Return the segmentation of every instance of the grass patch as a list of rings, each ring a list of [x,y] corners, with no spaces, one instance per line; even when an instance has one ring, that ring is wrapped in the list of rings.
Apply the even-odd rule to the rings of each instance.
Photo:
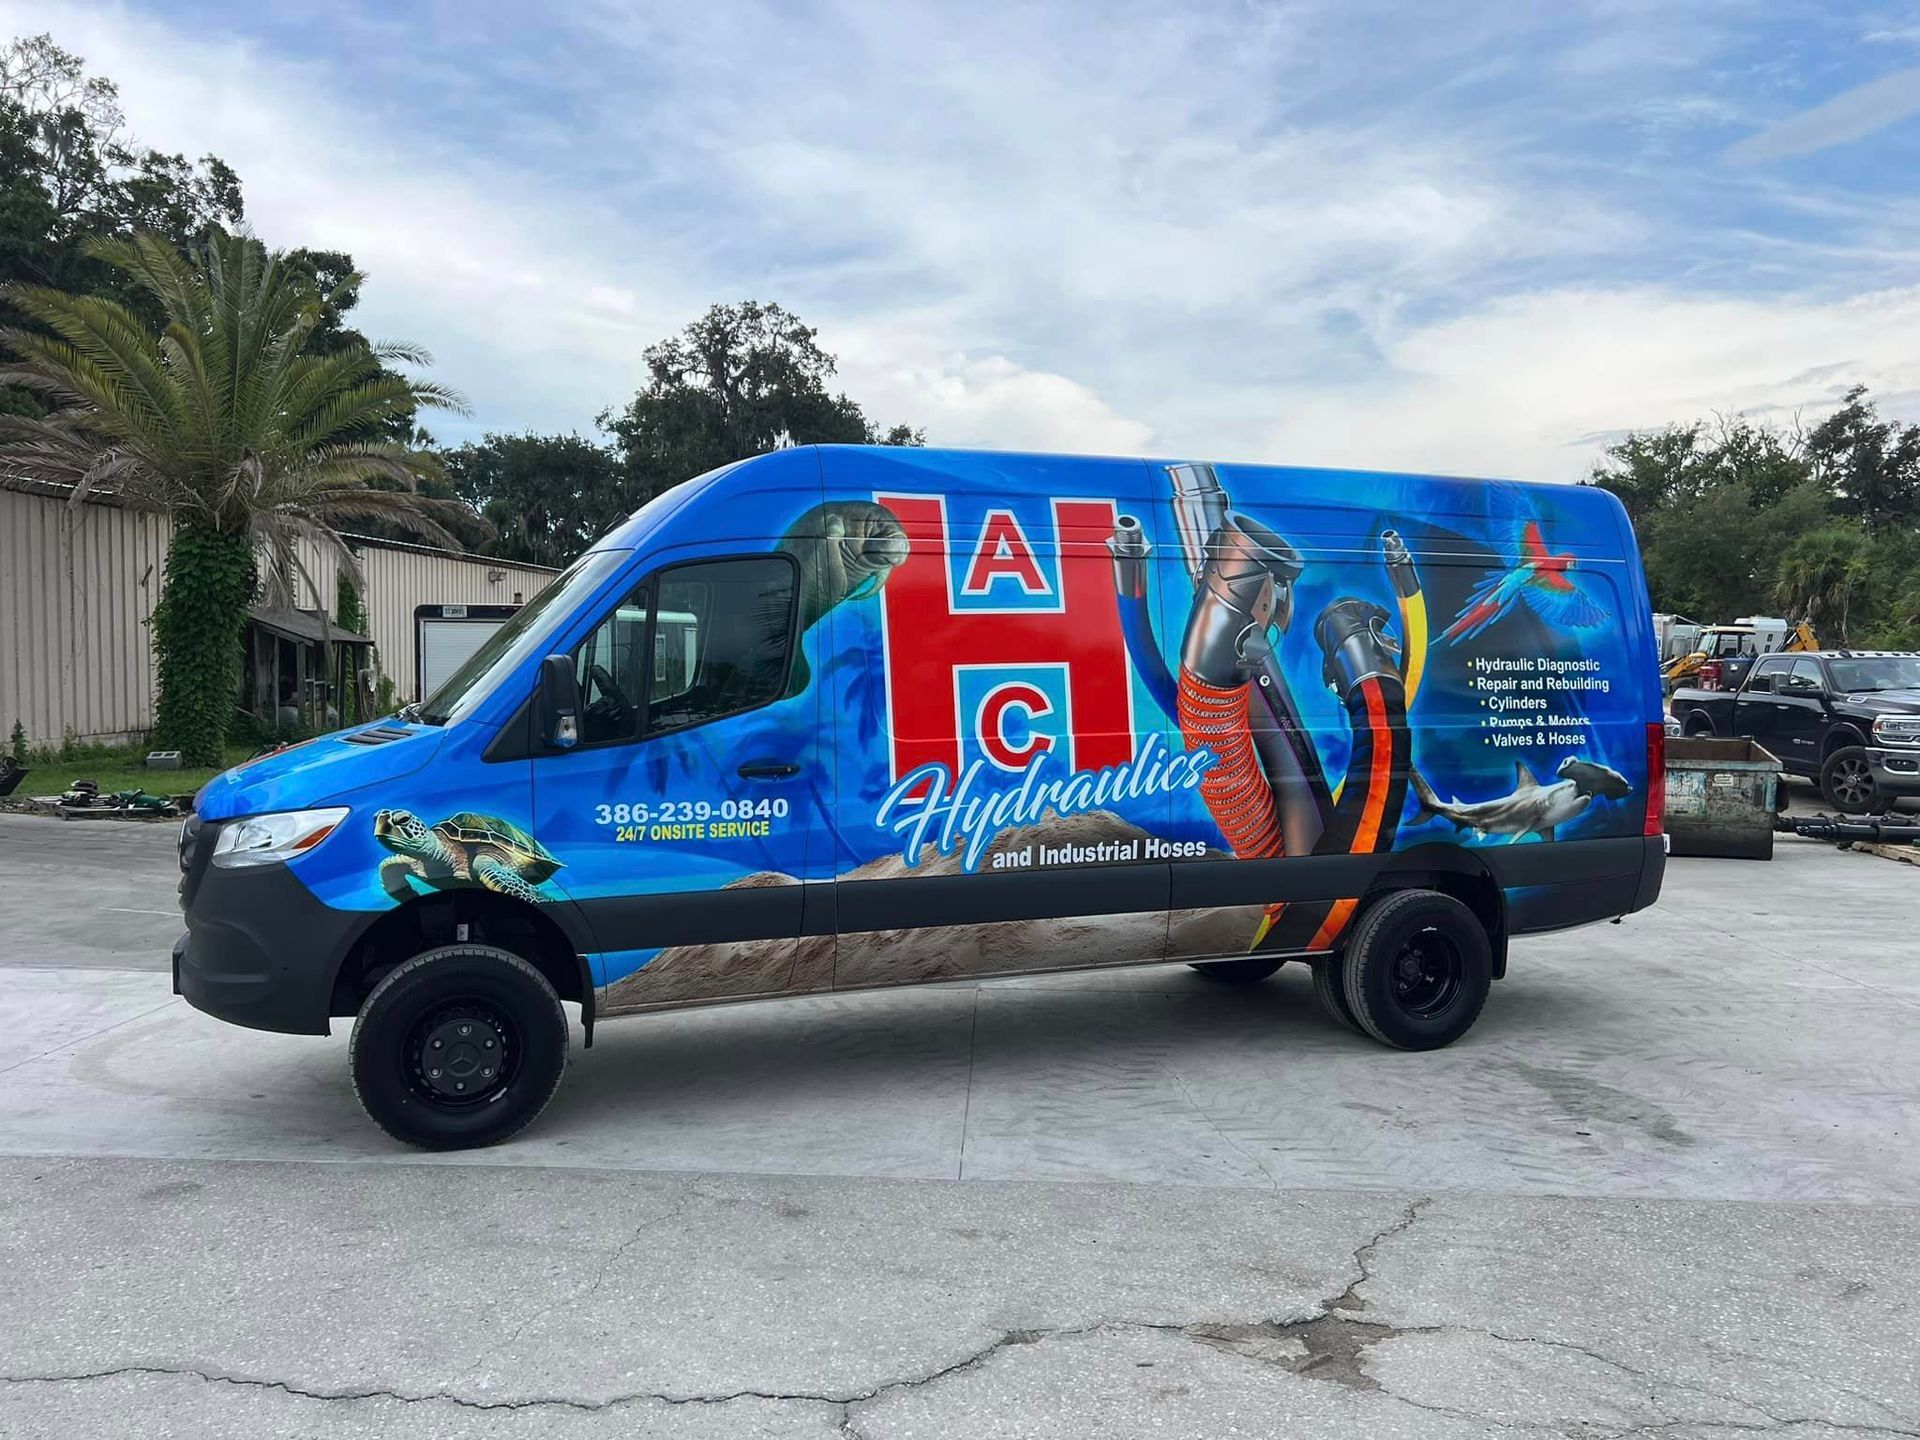
[[[196,793],[211,777],[252,755],[254,747],[228,747],[220,767],[183,769],[175,771],[151,770],[144,765],[146,747],[90,747],[68,757],[42,755],[29,757],[26,767],[29,771],[14,793],[14,797],[55,795],[65,791],[78,779],[94,780],[102,794],[137,789],[163,795]]]

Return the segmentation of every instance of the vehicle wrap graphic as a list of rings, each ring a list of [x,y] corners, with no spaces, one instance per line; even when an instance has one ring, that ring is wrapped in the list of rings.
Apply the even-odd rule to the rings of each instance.
[[[1219,865],[1457,845],[1531,844],[1640,834],[1645,791],[1646,636],[1619,621],[1641,593],[1616,502],[1587,489],[1209,464],[830,448],[763,457],[694,482],[601,543],[630,556],[551,630],[546,651],[569,651],[650,572],[701,557],[788,556],[793,566],[795,639],[789,684],[770,704],[630,743],[484,764],[480,752],[530,691],[539,652],[463,725],[320,762],[373,770],[341,835],[293,868],[328,905],[374,911],[446,890],[477,889],[602,917],[614,901],[735,893],[763,937],[651,948],[643,931],[592,919],[595,977],[610,1008],[1114,960],[1322,950],[1339,941],[1359,897],[1178,912],[1028,921],[840,928],[837,938],[802,917],[815,886],[1097,867]],[[755,781],[741,767],[765,759],[782,778]]]
[[[403,901],[422,891],[473,885],[524,900],[537,901],[544,898],[536,886],[562,867],[538,842],[517,827],[490,815],[459,813],[430,827],[406,810],[382,809],[373,816],[372,827],[375,838],[395,854],[379,865],[380,884],[396,900]]]

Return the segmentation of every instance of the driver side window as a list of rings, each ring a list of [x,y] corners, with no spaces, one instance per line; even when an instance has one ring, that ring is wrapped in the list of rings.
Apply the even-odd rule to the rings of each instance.
[[[576,681],[581,699],[581,743],[590,744],[638,738],[638,700],[646,695],[647,677],[644,661],[652,580],[643,581],[590,633],[575,652]]]
[[[635,740],[647,735],[706,723],[767,704],[784,696],[792,670],[796,575],[791,559],[778,555],[705,561],[667,568],[646,579],[581,643],[574,656],[581,699],[581,743],[590,745]]]

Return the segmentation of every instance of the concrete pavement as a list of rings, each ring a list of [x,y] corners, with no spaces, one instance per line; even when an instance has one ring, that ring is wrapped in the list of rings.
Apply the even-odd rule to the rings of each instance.
[[[1912,1364],[1920,1214],[1886,1209],[1106,1185],[1019,1185],[549,1170],[17,1159],[1,1163],[0,1330],[7,1337],[0,1431],[11,1436],[579,1436],[1032,1436],[1910,1435],[1920,1431],[1920,1378]]]
[[[309,1040],[232,1031],[172,1000],[163,968],[173,934],[170,832],[0,817],[0,860],[36,890],[0,885],[0,1013],[11,1041],[0,1061],[0,1435],[1033,1435],[1920,1434],[1916,1116],[1920,1114],[1920,870],[1790,840],[1772,865],[1676,861],[1662,906],[1625,924],[1524,941],[1474,1033],[1445,1053],[1396,1056],[1320,1020],[1295,967],[1254,990],[1222,990],[1178,969],[783,1002],[607,1024],[532,1132],[493,1152],[431,1158],[396,1149],[357,1114],[344,1076],[343,1037]]]

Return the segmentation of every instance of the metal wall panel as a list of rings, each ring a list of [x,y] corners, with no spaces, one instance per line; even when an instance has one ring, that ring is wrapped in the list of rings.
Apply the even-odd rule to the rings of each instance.
[[[555,571],[451,554],[422,547],[357,542],[360,564],[367,581],[365,600],[369,631],[379,653],[382,671],[394,681],[396,695],[403,701],[423,698],[416,694],[417,655],[415,613],[417,606],[452,604],[518,605],[530,600],[554,578]],[[324,586],[334,574],[334,564],[318,544],[302,543],[301,565]],[[299,604],[305,609],[318,604],[301,582]],[[330,592],[325,601],[330,613],[335,599]]]
[[[0,490],[0,739],[20,720],[33,744],[55,744],[69,730],[80,739],[120,739],[147,729],[152,723],[151,634],[147,624],[160,591],[170,526],[160,517],[103,505],[67,506],[64,500]]]
[[[0,744],[18,717],[33,744],[58,744],[67,730],[83,740],[120,740],[150,729],[153,717],[152,650],[148,621],[159,596],[172,525],[162,517],[101,504],[68,507],[64,499],[0,490]],[[367,583],[364,601],[371,635],[401,700],[416,698],[414,613],[417,606],[456,603],[508,605],[528,601],[554,578],[551,571],[375,541],[356,541]],[[333,559],[317,545],[302,544],[301,563],[324,593],[316,597],[304,579],[296,586],[301,607],[334,609]]]

